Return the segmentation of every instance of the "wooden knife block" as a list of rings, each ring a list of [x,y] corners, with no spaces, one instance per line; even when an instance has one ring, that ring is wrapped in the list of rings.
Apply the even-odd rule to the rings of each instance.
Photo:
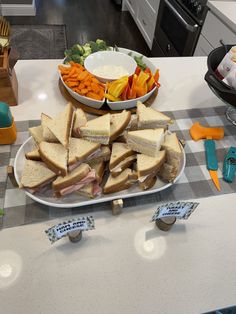
[[[9,50],[8,48],[4,48],[3,53],[0,53],[0,101],[6,102],[9,106],[13,106],[17,105],[18,99],[18,84],[16,74],[14,68],[11,70],[9,67]]]

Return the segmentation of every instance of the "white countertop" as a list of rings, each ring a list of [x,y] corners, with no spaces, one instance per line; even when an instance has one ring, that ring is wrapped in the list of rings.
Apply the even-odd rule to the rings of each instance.
[[[156,314],[184,314],[201,313],[235,304],[236,286],[236,274],[235,270],[236,258],[236,231],[235,227],[236,215],[235,207],[236,193],[231,195],[199,199],[200,205],[187,221],[178,221],[168,233],[158,230],[153,223],[149,222],[157,204],[141,205],[125,208],[120,216],[112,216],[111,212],[97,210],[94,214],[96,229],[84,233],[81,243],[73,244],[65,238],[51,245],[43,231],[61,220],[52,221],[1,230],[0,235],[0,294],[1,314],[52,314],[73,313]],[[152,60],[161,70],[160,81],[162,85],[154,106],[162,110],[174,110],[201,107],[217,106],[224,104],[215,97],[204,81],[204,75],[206,71],[206,57],[194,58],[156,58]],[[66,102],[61,96],[57,86],[58,78],[56,68],[59,60],[41,61],[18,61],[16,68],[19,83],[19,105],[11,109],[16,120],[39,119],[42,111],[52,116],[63,108]]]
[[[236,33],[236,4],[235,0],[229,1],[225,1],[219,0],[217,1],[208,1],[208,6],[212,12],[213,12],[228,26]]]

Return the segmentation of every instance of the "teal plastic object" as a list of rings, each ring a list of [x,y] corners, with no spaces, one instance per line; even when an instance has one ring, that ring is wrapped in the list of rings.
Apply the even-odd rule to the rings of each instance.
[[[9,107],[8,104],[4,103],[5,102],[0,102],[0,128],[6,128],[11,126],[13,121],[12,115]]]
[[[225,157],[223,165],[223,176],[224,180],[230,183],[232,183],[233,182],[236,171],[236,147],[230,147],[229,151],[228,152]]]
[[[207,167],[208,170],[217,170],[218,168],[218,163],[216,155],[215,147],[215,143],[214,140],[212,140],[208,139],[210,140],[205,140],[204,144],[205,148],[206,159]]]

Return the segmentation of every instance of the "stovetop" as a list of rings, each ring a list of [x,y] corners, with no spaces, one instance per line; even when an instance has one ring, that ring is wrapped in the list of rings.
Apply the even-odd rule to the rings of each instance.
[[[202,25],[205,19],[208,9],[207,4],[207,0],[176,0],[191,16],[199,25]]]

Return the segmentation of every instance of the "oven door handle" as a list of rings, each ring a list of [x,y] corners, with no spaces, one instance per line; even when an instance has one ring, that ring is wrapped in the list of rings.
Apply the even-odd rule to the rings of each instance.
[[[169,8],[170,8],[177,18],[178,18],[188,31],[193,32],[195,32],[198,28],[199,26],[197,24],[191,25],[188,23],[186,21],[176,9],[168,0],[164,0],[164,1]]]

